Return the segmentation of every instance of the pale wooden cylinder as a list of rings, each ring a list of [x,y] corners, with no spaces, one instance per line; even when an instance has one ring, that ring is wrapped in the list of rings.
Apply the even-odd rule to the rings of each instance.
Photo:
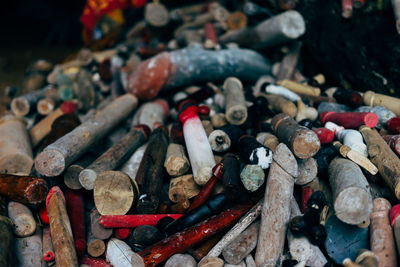
[[[278,81],[277,84],[284,87],[289,89],[294,92],[298,94],[314,96],[319,96],[321,92],[319,88],[310,86],[308,85],[302,84],[289,80],[280,80],[282,81]]]
[[[364,93],[363,98],[365,104],[369,106],[382,106],[390,110],[396,114],[398,116],[400,116],[400,99],[398,98],[385,95],[381,94],[375,93],[372,91],[368,91]]]
[[[96,113],[96,115],[56,141],[45,148],[36,158],[35,163],[35,167],[38,172],[43,175],[52,177],[60,174],[74,161],[111,130],[119,123],[123,120],[136,108],[138,100],[134,95],[129,94],[125,94],[112,102],[103,109]]]
[[[101,216],[99,212],[95,209],[93,209],[90,214],[90,230],[93,235],[97,238],[103,240],[110,238],[113,232],[112,228],[104,228],[99,222],[100,216]]]
[[[107,246],[106,257],[107,261],[111,263],[113,267],[121,267],[134,266],[136,265],[132,265],[132,257],[135,253],[132,250],[125,242],[115,238],[111,238],[107,244]]]
[[[198,263],[197,267],[223,267],[224,265],[224,261],[221,259],[217,257],[214,257],[206,256]]]
[[[170,179],[169,195],[169,199],[173,202],[177,203],[187,199],[190,199],[194,197],[200,192],[200,188],[195,182],[192,174],[182,176]]]
[[[389,221],[389,212],[391,208],[391,204],[387,200],[383,198],[376,198],[373,202],[373,210],[371,214],[370,241],[371,251],[375,253],[379,260],[379,267],[393,267],[397,266],[397,259],[396,248],[392,228]]]
[[[267,147],[273,151],[274,153],[276,148],[279,144],[279,141],[277,137],[275,135],[268,133],[267,134],[264,140],[263,145]]]
[[[36,229],[36,222],[29,208],[22,204],[17,202],[11,201],[8,204],[8,214],[13,223],[14,234],[19,237],[25,237],[30,236],[35,233]]]
[[[138,189],[137,185],[135,186],[129,176],[122,172],[118,171],[104,171],[99,174],[94,184],[94,201],[97,209],[100,214],[105,215],[123,215],[127,213],[132,206],[134,202],[138,196]]]
[[[279,166],[275,160],[274,160],[271,165],[267,181],[263,207],[261,217],[261,222],[255,258],[256,266],[263,266],[268,265],[275,266],[280,258],[283,251],[285,240],[286,230],[289,222],[290,212],[290,201],[292,197],[294,185],[294,177],[287,173],[284,169],[285,169],[292,165],[297,165],[297,161],[288,159],[285,165],[281,164]],[[288,148],[283,143],[279,144],[277,150],[281,146],[285,147],[286,154],[292,154]]]
[[[197,265],[195,260],[191,255],[187,254],[175,254],[168,259],[165,264],[164,267],[196,267],[196,265]]]
[[[13,113],[17,116],[22,117],[26,115],[31,111],[32,107],[36,106],[36,103],[41,99],[45,97],[46,88],[42,88],[44,89],[37,90],[15,98],[11,101],[11,109]]]
[[[32,150],[25,124],[22,120],[11,115],[6,115],[0,119],[0,173],[29,175],[33,164]]]
[[[189,161],[186,156],[185,153],[185,149],[182,145],[173,143],[170,143],[167,150],[166,159],[164,163],[164,166],[167,171],[169,175],[174,177],[183,175],[184,174],[188,171],[190,166]]]
[[[378,171],[385,181],[388,186],[392,189],[398,199],[400,199],[400,160],[383,139],[376,130],[365,126],[361,126],[360,131],[368,147],[368,152],[370,159],[374,165],[378,168]]]
[[[240,80],[231,76],[230,78],[226,79],[223,85],[225,97],[226,98],[225,115],[226,119],[230,124],[237,125],[241,125],[246,121],[247,117],[247,108],[244,97],[243,86]]]
[[[368,181],[366,179],[358,165],[349,160],[341,158],[336,158],[329,164],[329,180],[332,190],[334,202],[335,215],[342,221],[349,224],[357,225],[368,221],[369,218],[372,211],[372,197],[370,193]]]
[[[87,239],[87,252],[90,256],[94,257],[98,257],[104,254],[106,248],[105,244],[103,240],[97,238],[89,231]]]
[[[314,180],[314,179],[317,175],[318,169],[317,161],[313,158],[309,158],[304,160],[300,159],[296,162],[298,162],[299,175],[296,177],[295,184],[298,185],[304,185]]]
[[[282,112],[287,114],[291,117],[293,118],[296,116],[297,112],[297,108],[295,104],[281,96],[277,95],[267,95],[259,94],[264,96],[268,101],[269,108],[276,113],[280,113]]]

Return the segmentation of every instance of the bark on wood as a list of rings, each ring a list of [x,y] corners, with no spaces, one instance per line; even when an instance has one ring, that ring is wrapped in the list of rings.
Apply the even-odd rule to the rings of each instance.
[[[274,161],[272,162],[269,173],[266,185],[266,189],[261,217],[261,222],[255,258],[257,266],[262,266],[266,264],[271,265],[276,265],[283,251],[287,226],[289,222],[290,212],[290,201],[292,197],[294,184],[294,177],[285,171],[289,166],[297,165],[296,161],[289,158],[285,165],[281,164],[281,166]],[[288,148],[283,144],[281,142],[277,149],[281,146],[286,147],[286,151],[290,153]]]
[[[361,126],[360,131],[368,147],[368,152],[370,159],[375,165],[378,169],[378,171],[385,181],[388,186],[392,189],[398,199],[400,199],[400,159],[396,155],[390,148],[375,129],[372,129],[365,126]]]
[[[144,163],[143,174],[143,180],[141,188],[141,195],[137,204],[137,212],[144,214],[149,214],[156,213],[160,199],[160,195],[163,179],[163,165],[165,161],[166,154],[169,143],[169,137],[165,127],[159,127],[154,130],[149,139],[149,143],[143,158]]]
[[[11,201],[8,204],[8,214],[13,223],[13,226],[14,234],[19,237],[25,237],[30,236],[34,234],[36,230],[36,222],[29,208],[22,204],[17,202]]]
[[[141,129],[134,128],[122,139],[116,143],[82,171],[79,175],[79,180],[81,184],[84,188],[88,190],[92,190],[94,186],[96,180],[98,176],[101,172],[109,170],[113,170],[120,166],[123,162],[124,163],[129,156],[146,141],[147,137],[145,132]]]
[[[28,134],[25,123],[20,119],[11,115],[6,115],[0,119],[0,173],[17,174],[29,175],[33,164],[32,154],[32,150]]]
[[[285,143],[291,150],[295,156],[301,159],[305,159],[309,158],[313,156],[317,153],[320,148],[320,142],[317,135],[311,130],[305,127],[298,124],[286,114],[282,113],[273,117],[272,121],[272,125],[277,136],[280,141]]]
[[[129,93],[116,99],[95,115],[95,117],[82,124],[69,133],[48,146],[36,158],[35,163],[35,167],[38,172],[46,176],[55,176],[60,174],[75,160],[99,140],[103,137],[119,123],[123,120],[136,108],[137,102],[137,98]]]
[[[370,193],[369,184],[358,165],[346,159],[336,158],[329,164],[329,179],[333,193],[335,214],[338,218],[344,222],[350,224],[357,225],[367,221],[372,211],[372,197]]]
[[[20,176],[4,174],[0,174],[0,194],[13,200],[26,204],[37,204],[43,201],[46,197],[48,190],[46,181],[44,179],[27,176]]]
[[[123,215],[127,213],[138,198],[138,189],[133,183],[129,176],[122,172],[118,171],[104,171],[99,174],[94,184],[94,202],[98,211],[101,215]]]
[[[387,200],[383,198],[376,198],[373,202],[373,210],[371,214],[370,241],[371,251],[375,253],[379,260],[379,266],[393,267],[397,266],[397,259],[396,250],[392,227],[390,225],[389,216],[389,212],[391,208],[391,204]]]
[[[55,191],[53,187],[52,192],[49,193],[47,203],[47,208],[49,217],[52,240],[55,253],[56,266],[78,266],[78,261],[77,257],[70,223],[69,219],[63,198],[62,193],[60,189],[56,190]]]

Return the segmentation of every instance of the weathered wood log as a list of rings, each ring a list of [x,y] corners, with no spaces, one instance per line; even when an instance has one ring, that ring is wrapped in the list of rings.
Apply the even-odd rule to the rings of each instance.
[[[13,200],[26,204],[37,204],[45,200],[48,191],[47,184],[45,180],[41,178],[37,178],[29,176],[19,176],[8,174],[0,174],[0,194]]]
[[[53,187],[50,191],[46,199],[46,205],[48,212],[50,224],[50,228],[55,255],[56,266],[78,266],[78,260],[76,252],[72,233],[71,226],[65,205],[64,201],[64,197],[62,191],[57,187]]]
[[[226,102],[225,100],[225,115],[227,120],[230,124],[237,125],[241,125],[246,121],[247,117],[247,107],[245,101],[244,95],[243,86],[240,80],[234,77],[231,77],[226,79],[223,85]]]
[[[105,228],[104,227],[100,222],[101,216],[99,212],[95,209],[93,209],[90,214],[90,228],[89,228],[94,237],[103,240],[108,239],[112,235],[113,231],[114,230]]]
[[[360,168],[354,163],[346,159],[336,158],[329,164],[329,179],[332,189],[334,201],[334,207],[336,216],[345,223],[356,225],[366,222],[369,218],[372,211],[372,197],[369,188],[370,187]]]
[[[277,95],[267,95],[259,94],[265,97],[268,101],[268,106],[272,111],[276,113],[280,113],[282,112],[287,114],[291,117],[293,118],[296,116],[297,112],[297,108],[295,104],[281,96]]]
[[[96,208],[101,215],[123,215],[127,213],[137,200],[139,196],[138,186],[132,181],[130,177],[124,173],[119,171],[104,171],[100,173],[95,181],[93,191],[94,201]]]
[[[298,124],[287,114],[282,113],[273,117],[272,121],[272,125],[277,136],[280,141],[285,143],[291,150],[295,156],[301,159],[305,159],[309,158],[313,156],[317,153],[320,148],[320,143],[317,135],[312,131],[305,127]]]
[[[113,170],[117,168],[126,161],[129,156],[146,141],[148,136],[150,133],[150,129],[145,125],[141,125],[135,127],[118,142],[111,147],[98,158],[83,170],[81,172],[79,175],[79,180],[81,184],[84,188],[91,191],[94,187],[95,182],[98,176],[101,172],[109,170]]]
[[[33,108],[34,107],[36,107],[36,103],[41,99],[45,97],[46,89],[47,88],[42,88],[42,89],[31,92],[21,96],[13,99],[11,103],[11,109],[14,114],[19,117],[22,117],[28,114]]]
[[[14,246],[13,227],[12,221],[5,215],[7,214],[5,201],[0,195],[0,266],[15,266],[16,262]]]
[[[13,223],[14,234],[19,237],[25,237],[30,236],[34,234],[36,230],[36,222],[29,208],[22,204],[17,202],[11,201],[8,204],[8,214]]]
[[[224,261],[221,259],[217,257],[214,257],[206,256],[199,262],[197,266],[200,267],[223,267],[224,265]]]
[[[0,173],[17,174],[29,175],[33,164],[32,154],[32,150],[25,124],[23,120],[12,115],[4,115],[0,120],[0,144]]]
[[[284,43],[296,39],[305,33],[305,23],[303,17],[296,11],[287,11],[265,20],[253,28],[248,28],[250,27],[228,32],[220,37],[220,42],[225,43],[233,42],[237,43],[241,46],[256,49],[264,48]]]
[[[155,97],[159,92],[173,88],[182,86],[195,84],[204,81],[210,82],[217,81],[222,81],[226,78],[232,76],[236,77],[242,81],[256,81],[262,75],[270,73],[270,65],[268,61],[259,54],[253,51],[242,49],[213,51],[209,51],[196,47],[178,50],[171,52],[164,52],[141,63],[135,71],[130,74],[128,82],[128,91],[136,95],[141,99],[150,99]],[[231,64],[225,64],[221,62],[231,62]],[[240,68],[232,68],[232,66],[240,66]],[[206,62],[203,58],[207,58]]]
[[[390,225],[389,216],[389,212],[391,208],[391,204],[387,200],[383,198],[376,198],[373,202],[373,210],[371,214],[370,241],[371,251],[375,253],[379,260],[379,266],[386,266],[390,267],[398,266],[397,261],[396,248],[393,233],[392,227]]]
[[[115,238],[112,238],[108,241],[107,246],[106,257],[107,261],[111,263],[112,266],[117,267],[135,266],[132,260],[133,255],[135,254],[129,246],[123,241]]]
[[[191,255],[187,254],[179,254],[179,253],[170,257],[166,262],[164,266],[167,267],[195,267],[197,266],[196,261]]]
[[[60,174],[75,160],[89,149],[94,144],[103,137],[119,123],[123,120],[136,108],[137,102],[137,98],[129,93],[116,99],[95,115],[95,117],[82,124],[69,133],[48,146],[36,157],[35,163],[35,167],[38,172],[46,176],[52,177]]]
[[[175,177],[184,175],[189,169],[190,165],[188,160],[185,154],[185,149],[182,145],[174,143],[170,143],[168,147],[166,155],[166,159],[164,163],[164,166],[169,175]]]
[[[90,228],[87,235],[87,252],[90,256],[95,257],[99,257],[104,254],[104,253],[106,250],[106,246],[104,241],[95,237],[91,231]]]
[[[286,170],[297,169],[297,163],[289,149],[285,144],[282,143],[278,145],[276,152],[275,150],[274,158],[285,156],[286,158],[286,162],[280,160],[280,165],[273,159],[267,181],[265,194],[261,217],[261,222],[255,258],[257,266],[271,265],[275,265],[278,261],[283,251],[283,247],[285,242],[285,236],[287,227],[289,222],[290,212],[290,201],[292,197],[295,177],[288,173]]]
[[[392,190],[398,199],[400,199],[400,159],[394,153],[386,143],[375,129],[372,129],[365,126],[361,126],[360,131],[368,147],[368,152],[370,159],[375,165],[378,169],[379,173],[385,181],[386,183]]]
[[[187,175],[186,175],[174,178],[171,179],[169,189],[169,199],[173,202],[177,203],[185,199],[190,199],[197,195],[200,191],[200,189],[198,185],[194,182],[193,175],[189,174]]]
[[[142,161],[144,162],[142,187],[140,189],[141,194],[136,207],[138,212],[144,214],[149,214],[156,213],[160,200],[160,195],[163,179],[163,167],[169,143],[169,138],[168,133],[165,127],[157,127],[150,136],[148,145]]]
[[[45,267],[45,263],[42,254],[43,245],[42,240],[42,232],[40,227],[38,227],[34,235],[26,237],[20,238],[15,238],[15,245],[16,255],[18,263],[18,267],[19,266]]]
[[[304,185],[312,181],[317,176],[318,168],[316,160],[313,158],[309,158],[304,160],[300,159],[297,161],[298,165],[299,173],[297,177],[296,176],[295,184],[298,185]]]
[[[134,116],[132,121],[133,125],[144,124],[151,128],[153,131],[157,124],[160,125],[164,125],[165,121],[169,114],[169,108],[168,103],[164,100],[160,98],[153,101],[145,103],[139,107]]]

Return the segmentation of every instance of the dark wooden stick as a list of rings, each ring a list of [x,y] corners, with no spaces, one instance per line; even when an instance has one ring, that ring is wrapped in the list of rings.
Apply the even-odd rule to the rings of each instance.
[[[37,204],[45,200],[48,190],[46,181],[44,179],[27,176],[20,176],[5,174],[0,174],[0,194],[11,199],[12,200],[27,204]]]
[[[15,266],[16,261],[15,260],[15,250],[12,248],[14,247],[13,226],[12,222],[6,215],[6,208],[2,206],[6,204],[0,195],[0,252],[1,250],[0,257],[0,266]]]

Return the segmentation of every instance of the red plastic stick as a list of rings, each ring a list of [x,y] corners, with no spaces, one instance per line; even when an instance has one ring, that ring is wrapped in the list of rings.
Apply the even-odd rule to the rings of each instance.
[[[168,216],[174,218],[172,219],[177,219],[183,216],[183,214],[143,214],[139,215],[104,215],[100,217],[99,222],[103,227],[108,228],[134,228],[143,225],[147,225],[156,226],[157,222],[162,218]]]
[[[313,129],[313,130],[317,135],[319,139],[321,144],[327,144],[332,143],[335,137],[335,133],[332,131],[326,128],[322,127],[322,128]]]
[[[68,215],[69,216],[72,230],[76,249],[77,253],[79,256],[84,254],[86,250],[86,234],[85,225],[84,212],[85,214],[84,205],[84,201],[82,196],[75,191],[67,190],[65,195],[66,199],[66,204]]]
[[[138,253],[141,257],[146,267],[153,267],[167,260],[168,258],[177,253],[181,253],[201,242],[231,226],[252,207],[249,205],[241,205],[227,210],[206,220],[186,229],[163,240],[149,247]]]
[[[113,267],[104,260],[99,258],[94,258],[87,256],[85,256],[79,260],[80,264],[84,264],[88,265],[92,267]]]
[[[303,188],[302,186],[302,194],[301,211],[302,213],[306,213],[305,212],[307,208],[307,204],[310,197],[314,192],[314,189],[312,187],[308,186],[304,186]]]
[[[367,112],[345,112],[341,113],[333,112],[322,112],[320,115],[320,121],[324,124],[329,121],[333,122],[345,128],[354,129],[358,130],[360,126],[365,125],[370,128],[372,128],[376,126],[379,120],[375,113]]]
[[[204,203],[209,197],[211,195],[214,188],[217,182],[222,179],[223,171],[223,164],[219,162],[212,170],[213,175],[210,179],[204,186],[199,193],[195,198],[187,211],[188,212],[198,207]]]
[[[119,228],[114,231],[116,239],[117,238],[123,240],[128,238],[130,233],[130,228]]]

